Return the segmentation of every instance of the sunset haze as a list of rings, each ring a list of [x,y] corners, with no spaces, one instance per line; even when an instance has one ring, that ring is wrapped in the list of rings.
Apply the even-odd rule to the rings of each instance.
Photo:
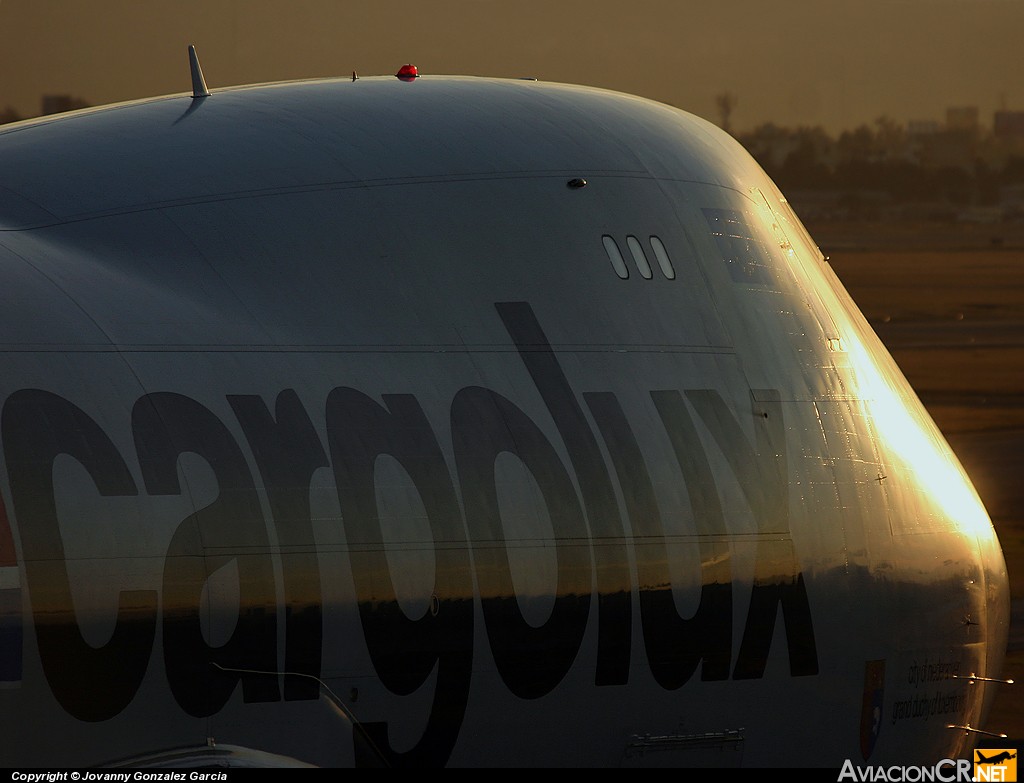
[[[292,3],[101,0],[0,0],[0,110],[9,105],[22,118],[39,115],[42,95],[67,95],[95,105],[189,90],[187,46],[195,43],[210,88],[299,78],[391,74],[406,61],[417,64],[422,73],[522,77],[595,86],[643,95],[719,122],[715,96],[728,92],[736,96],[731,130],[743,132],[768,121],[785,126],[819,125],[834,134],[886,115],[903,124],[915,120],[943,121],[948,107],[977,106],[982,126],[990,126],[995,109],[1024,109],[1019,60],[1020,33],[1024,28],[1024,4],[1016,0],[867,0],[863,2],[788,0],[768,4],[754,0],[725,0],[713,3],[642,0],[636,2],[451,0],[422,4],[301,0]]]

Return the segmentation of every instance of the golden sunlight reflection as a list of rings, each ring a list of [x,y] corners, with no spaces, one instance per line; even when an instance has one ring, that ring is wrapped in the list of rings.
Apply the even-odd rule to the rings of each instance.
[[[988,515],[971,482],[925,410],[887,354],[880,356],[881,344],[872,334],[868,340],[852,329],[847,343],[852,371],[851,378],[856,396],[867,400],[883,446],[917,482],[921,490],[938,505],[945,516],[956,522],[964,533],[980,534],[990,529],[991,525]]]
[[[865,319],[785,201],[781,200],[783,214],[774,216],[788,225],[788,238],[797,240],[796,247],[785,248],[794,267],[822,299],[825,309],[835,321],[850,366],[844,373],[844,382],[855,397],[864,400],[869,407],[886,463],[912,477],[921,492],[937,506],[937,510],[967,535],[984,534],[991,530],[990,518],[972,483],[935,424],[886,349]]]

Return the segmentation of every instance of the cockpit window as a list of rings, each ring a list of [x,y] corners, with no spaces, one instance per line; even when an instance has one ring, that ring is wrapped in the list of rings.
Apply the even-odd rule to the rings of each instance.
[[[670,280],[675,279],[675,271],[664,245],[659,237],[651,235],[650,241],[661,270],[665,277]]]
[[[732,278],[736,282],[757,285],[768,285],[773,281],[771,258],[767,249],[744,213],[736,210],[706,208],[702,210],[709,225],[712,235]]]
[[[604,246],[612,266],[618,276],[623,279],[627,279],[629,275],[628,269],[624,261],[621,253],[614,239],[608,235],[604,235],[602,239]]]
[[[637,237],[630,235],[627,238],[627,244],[640,273],[644,279],[652,279],[652,269],[644,251]]]

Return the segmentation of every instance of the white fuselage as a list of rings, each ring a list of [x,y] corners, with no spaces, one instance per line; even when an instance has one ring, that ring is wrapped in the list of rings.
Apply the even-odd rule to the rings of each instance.
[[[0,128],[0,257],[6,294],[0,321],[1,491],[8,522],[0,528],[2,765],[44,767],[151,761],[176,748],[238,747],[239,758],[328,765],[579,766],[828,766],[935,762],[967,753],[974,737],[946,725],[980,725],[994,687],[965,678],[999,676],[1009,621],[1006,567],[986,512],[945,441],[776,188],[736,142],[706,122],[669,107],[605,91],[523,81],[429,77],[317,81],[225,90],[204,98],[174,96]]]

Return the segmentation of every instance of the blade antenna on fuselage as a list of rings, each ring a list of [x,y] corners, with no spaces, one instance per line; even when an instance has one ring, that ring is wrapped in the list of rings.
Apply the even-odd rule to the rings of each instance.
[[[206,84],[194,45],[189,45],[188,49],[190,62],[192,84],[193,98],[209,97],[210,93]]]

